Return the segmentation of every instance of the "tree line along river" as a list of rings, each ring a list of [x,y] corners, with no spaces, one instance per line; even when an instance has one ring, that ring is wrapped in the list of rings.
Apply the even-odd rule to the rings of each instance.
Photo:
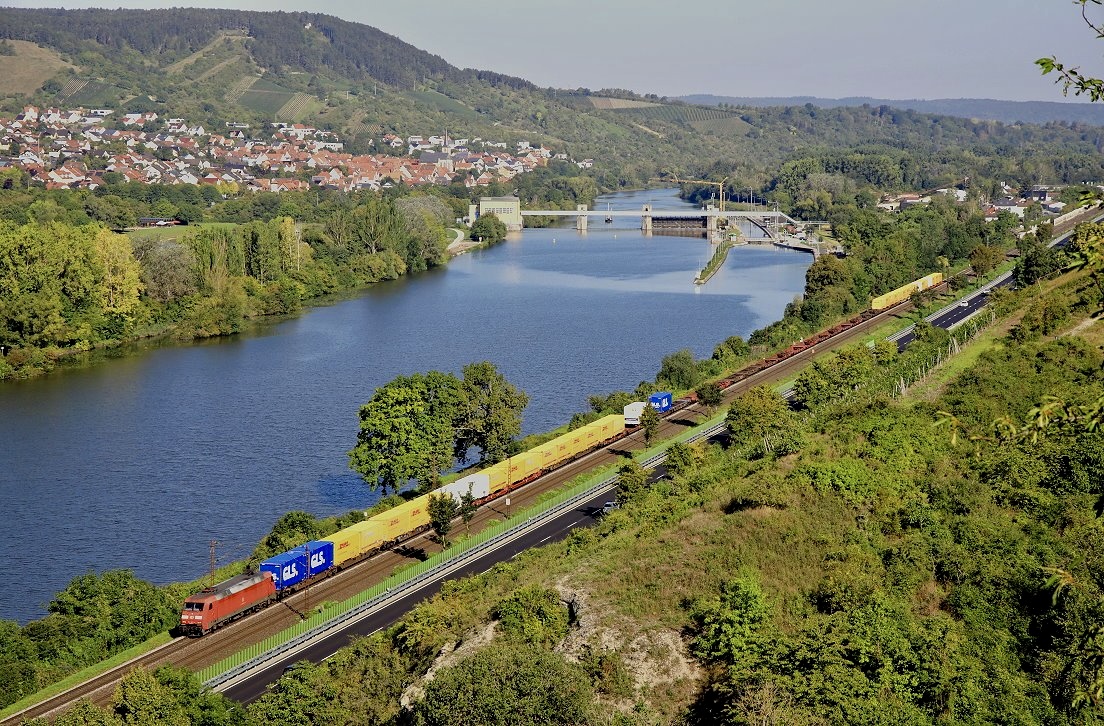
[[[36,380],[0,384],[0,490],[7,505],[7,548],[0,560],[0,617],[24,622],[42,616],[52,595],[85,571],[128,567],[155,583],[193,579],[207,570],[209,540],[218,540],[219,561],[243,558],[283,513],[299,508],[320,516],[370,506],[377,498],[347,466],[346,452],[355,444],[358,407],[394,376],[435,369],[456,372],[467,362],[489,360],[532,399],[524,417],[524,433],[551,430],[585,408],[587,395],[632,388],[654,377],[665,354],[687,347],[703,358],[727,335],[744,335],[781,317],[785,305],[802,292],[810,255],[763,246],[737,247],[707,286],[692,283],[712,251],[705,239],[641,235],[637,219],[592,224],[586,236],[570,228],[528,230],[497,247],[457,257],[444,269],[374,286],[355,297],[311,309],[294,319],[261,325],[247,334],[182,346],[144,346],[118,358],[86,367],[70,367]],[[594,208],[637,209],[649,201],[659,210],[683,205],[672,189],[603,196]]]

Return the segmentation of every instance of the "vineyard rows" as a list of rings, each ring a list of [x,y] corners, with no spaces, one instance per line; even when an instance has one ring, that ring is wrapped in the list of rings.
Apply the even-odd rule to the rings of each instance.
[[[295,94],[285,91],[281,92],[262,90],[251,88],[243,94],[239,102],[244,106],[273,118],[287,104],[291,101]]]
[[[69,79],[58,95],[59,100],[65,101],[82,90],[90,81],[83,79]]]
[[[236,102],[240,100],[246,91],[248,91],[258,79],[251,76],[245,76],[227,91],[225,98],[229,102]]]
[[[689,123],[730,118],[734,116],[733,112],[718,109],[695,106],[661,106],[616,109],[615,112],[648,119],[653,119],[675,123]]]
[[[275,113],[275,120],[296,121],[303,115],[311,101],[315,98],[307,94],[297,93]]]

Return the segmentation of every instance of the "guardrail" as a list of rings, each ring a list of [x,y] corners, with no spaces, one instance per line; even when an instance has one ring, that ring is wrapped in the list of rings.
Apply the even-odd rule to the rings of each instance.
[[[249,671],[270,660],[364,615],[389,600],[420,588],[429,581],[479,556],[497,544],[511,539],[585,500],[614,487],[619,479],[616,475],[598,475],[566,489],[504,521],[490,526],[448,549],[393,575],[386,580],[339,603],[326,607],[311,617],[198,672],[198,676],[207,687],[215,687]],[[691,442],[716,435],[725,429],[723,417],[718,416],[634,457],[646,468],[652,468],[665,460],[667,449],[675,442]]]
[[[970,302],[979,296],[986,295],[995,287],[1001,284],[1012,276],[1012,271],[1003,273],[986,283],[976,290],[961,298],[956,299],[943,308],[925,317],[924,321],[931,322],[960,306],[962,302]],[[886,340],[895,343],[915,330],[915,323],[887,337]]]
[[[616,485],[618,476],[603,476],[599,482],[589,479],[523,511],[504,521],[490,526],[460,543],[396,574],[367,590],[328,608],[301,622],[199,672],[200,677],[207,686],[217,686],[277,656],[365,614],[389,599],[416,590],[440,574],[482,554],[487,549],[542,523],[574,505]],[[652,468],[665,460],[667,449],[675,442],[691,442],[716,435],[726,428],[722,417],[716,417],[637,456],[643,468]],[[929,322],[968,301],[985,294],[1012,276],[1006,271],[970,294],[925,317]],[[915,326],[911,325],[886,338],[894,343],[914,330]],[[787,400],[793,396],[792,385],[779,392]],[[1049,242],[1052,247],[1070,236],[1071,232]]]
[[[949,311],[953,310],[964,302],[968,302],[981,295],[988,295],[989,290],[998,286],[1012,276],[1011,270],[1006,273],[1002,273],[966,296],[956,300],[941,310],[934,312],[925,318],[926,322],[931,322]],[[893,334],[886,340],[896,343],[917,328],[914,324]],[[1068,239],[1074,234],[1071,230],[1059,237],[1054,237],[1046,246],[1052,247]],[[1068,221],[1082,213],[1080,209],[1058,217],[1054,222],[1060,224],[1064,221]],[[1092,217],[1091,222],[1100,222],[1104,220],[1104,216]],[[966,320],[960,320],[958,324],[966,322]]]

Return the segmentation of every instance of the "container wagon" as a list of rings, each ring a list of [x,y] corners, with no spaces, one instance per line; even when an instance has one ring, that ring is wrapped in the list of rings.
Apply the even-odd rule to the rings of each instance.
[[[651,395],[648,402],[658,413],[664,413],[670,410],[672,403],[672,392],[659,392]]]
[[[321,539],[266,560],[260,574],[235,577],[187,598],[181,617],[181,630],[190,635],[201,635],[229,620],[243,615],[308,582],[318,574],[336,570],[416,534],[429,526],[428,495],[423,495]],[[453,482],[439,490],[460,500],[469,490],[477,503],[481,503],[529,481],[546,472],[623,436],[628,426],[639,425],[639,414],[649,405],[660,413],[668,413],[689,405],[697,398],[692,394],[674,403],[670,391],[650,395],[649,400],[626,408],[624,415],[611,415],[558,437],[535,448]],[[942,274],[936,273],[901,289],[908,292],[900,301],[886,303],[893,293],[875,299],[876,304],[858,316],[747,366],[718,383],[722,389],[767,369],[812,346],[873,317],[882,310],[907,299],[914,289],[926,289],[942,283]]]
[[[915,281],[873,299],[871,303],[871,309],[875,311],[883,310],[910,299],[912,294],[917,291],[928,290],[943,283],[943,273],[932,273]]]

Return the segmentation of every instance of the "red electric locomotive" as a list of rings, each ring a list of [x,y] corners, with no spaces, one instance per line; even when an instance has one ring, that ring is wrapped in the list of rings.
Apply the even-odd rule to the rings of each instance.
[[[180,633],[192,637],[198,637],[228,622],[266,605],[276,598],[276,589],[271,572],[263,572],[252,575],[240,575],[205,589],[187,598],[182,609],[180,624]]]

